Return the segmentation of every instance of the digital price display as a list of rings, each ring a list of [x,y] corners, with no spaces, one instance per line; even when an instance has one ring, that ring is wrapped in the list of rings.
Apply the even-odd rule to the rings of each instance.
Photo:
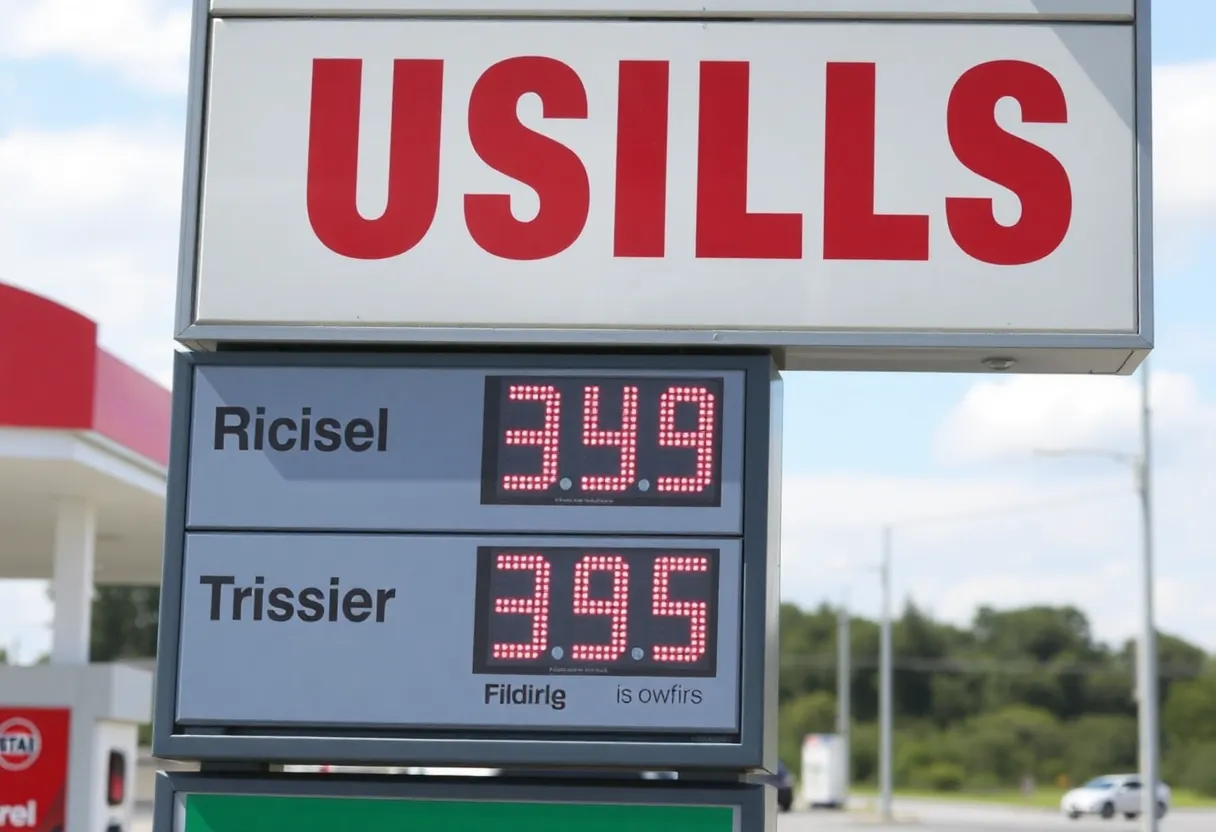
[[[158,655],[154,749],[161,757],[371,764],[689,768],[762,766],[770,739],[764,712],[775,692],[767,629],[779,602],[773,511],[779,499],[770,465],[781,453],[772,436],[777,377],[764,354],[329,353],[234,351],[177,355],[162,619],[165,641]]]
[[[241,367],[203,365],[195,376],[187,523],[190,528],[268,529],[317,528],[388,532],[430,531],[709,534],[741,533],[745,376],[740,370],[613,368],[594,373],[542,368],[469,366]]]
[[[621,505],[713,506],[720,505],[723,387],[721,379],[693,378],[553,377],[549,376],[513,377],[487,377],[482,501],[486,503],[526,505],[600,504]]]
[[[711,677],[716,674],[718,579],[717,549],[625,548],[486,547],[479,549],[473,671],[482,674],[592,674],[616,676]]]

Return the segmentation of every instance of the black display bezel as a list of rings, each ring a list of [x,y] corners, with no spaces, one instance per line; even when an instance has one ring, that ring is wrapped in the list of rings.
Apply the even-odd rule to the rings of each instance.
[[[650,546],[613,546],[611,552],[647,555],[684,554],[707,555],[710,561],[708,577],[711,589],[707,604],[706,660],[693,667],[677,665],[665,666],[648,662],[645,666],[632,668],[627,663],[615,666],[584,663],[574,667],[565,659],[542,658],[528,663],[493,662],[489,659],[491,606],[490,587],[494,556],[504,552],[524,552],[519,547],[485,546],[478,548],[476,572],[473,653],[473,672],[478,675],[523,676],[541,675],[559,677],[582,676],[670,678],[712,678],[717,677],[719,633],[718,629],[719,607],[721,603],[720,566],[720,549],[679,547],[661,548]],[[527,547],[527,551],[565,559],[576,552],[600,554],[609,552],[584,546],[576,550],[566,546]]]
[[[725,376],[690,376],[674,373],[670,375],[634,376],[602,375],[552,375],[504,374],[488,375],[485,380],[481,484],[481,504],[489,505],[684,507],[716,508],[721,506],[722,494],[725,393]],[[718,402],[714,415],[715,429],[713,444],[713,484],[700,494],[683,494],[657,491],[644,493],[633,491],[626,495],[607,493],[585,498],[569,497],[555,486],[544,492],[503,492],[499,487],[502,426],[501,406],[504,384],[523,382],[555,384],[581,384],[594,381],[600,383],[626,384],[630,383],[651,385],[657,383],[710,386]]]

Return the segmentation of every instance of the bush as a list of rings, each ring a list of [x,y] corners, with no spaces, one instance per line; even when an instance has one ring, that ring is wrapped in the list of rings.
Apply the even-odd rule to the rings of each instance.
[[[778,718],[779,727],[778,752],[781,759],[796,777],[801,775],[801,747],[806,734],[835,732],[836,702],[831,694],[819,691],[797,697],[780,706]]]
[[[1064,755],[1065,766],[1063,770],[1073,782],[1084,782],[1093,777],[1112,771],[1137,769],[1138,734],[1135,718],[1121,715],[1087,715],[1067,724],[1064,735],[1068,742]],[[1043,771],[1044,779],[1054,780],[1062,771]]]
[[[878,766],[878,751],[879,733],[876,725],[872,723],[853,723],[850,741],[851,749],[851,769],[852,781],[856,783],[872,783],[877,780]]]
[[[963,787],[966,773],[962,766],[954,763],[939,761],[931,764],[924,769],[914,772],[911,781],[914,788],[946,792],[960,791]]]
[[[1177,764],[1171,767],[1176,773],[1178,785],[1210,797],[1216,797],[1216,743],[1206,743],[1185,749],[1181,753]]]
[[[894,778],[896,786],[909,786],[920,789],[931,788],[924,779],[924,774],[937,762],[933,744],[903,736],[896,736],[894,744]]]

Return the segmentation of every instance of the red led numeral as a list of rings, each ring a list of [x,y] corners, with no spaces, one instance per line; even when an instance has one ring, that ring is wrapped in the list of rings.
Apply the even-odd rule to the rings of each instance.
[[[685,617],[689,622],[690,636],[688,645],[655,645],[653,649],[654,658],[658,661],[687,663],[698,661],[705,654],[707,642],[708,607],[706,601],[677,601],[670,598],[670,574],[674,572],[706,572],[709,568],[709,560],[704,556],[662,556],[655,560],[652,592],[654,616]]]
[[[511,571],[533,571],[535,575],[533,596],[519,598],[495,598],[495,613],[509,615],[528,615],[532,617],[532,640],[527,643],[494,643],[492,647],[492,658],[508,660],[536,660],[548,649],[550,578],[551,567],[548,560],[540,554],[498,554],[496,563],[497,569]]]
[[[713,482],[715,406],[716,402],[713,393],[708,388],[697,386],[676,386],[668,389],[660,398],[659,428],[659,445],[663,447],[693,449],[696,453],[695,473],[691,476],[659,476],[656,481],[657,490],[661,492],[700,493]],[[675,428],[677,406],[684,403],[694,404],[698,407],[697,430],[680,431]]]
[[[572,646],[571,657],[577,661],[614,661],[624,654],[627,646],[629,582],[629,565],[620,555],[586,555],[575,565],[573,610],[576,615],[611,616],[611,634],[609,644],[577,644]],[[590,578],[594,572],[612,572],[612,594],[610,599],[594,599],[590,597]]]
[[[512,401],[543,401],[545,411],[543,427],[539,429],[514,429],[505,431],[505,441],[507,445],[533,445],[542,447],[541,474],[520,475],[510,474],[503,476],[503,489],[518,491],[544,491],[557,482],[560,429],[561,395],[553,385],[514,384],[509,387],[508,398]]]
[[[621,425],[617,430],[600,429],[599,400],[600,402],[600,386],[586,386],[584,393],[583,420],[583,444],[587,446],[617,446],[620,452],[619,474],[615,475],[598,475],[582,476],[580,484],[583,491],[608,492],[626,491],[636,480],[637,458],[637,434],[638,388],[634,386],[624,386],[622,394],[622,406]]]

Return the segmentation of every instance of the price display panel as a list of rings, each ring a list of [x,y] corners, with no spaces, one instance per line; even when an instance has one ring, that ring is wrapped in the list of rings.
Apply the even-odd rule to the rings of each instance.
[[[186,540],[177,722],[195,724],[404,727],[443,730],[482,726],[544,733],[630,730],[660,735],[716,734],[724,738],[738,733],[742,551],[736,540],[438,536],[191,533]]]
[[[178,355],[153,751],[180,759],[268,759],[295,763],[538,766],[756,767],[768,764],[764,711],[776,689],[768,651],[768,626],[778,602],[771,507],[775,504],[772,364],[768,356],[400,355],[223,352]]]
[[[740,534],[742,524],[744,373],[738,370],[630,370],[606,367],[595,374],[550,367],[523,372],[474,366],[425,367],[241,366],[199,366],[194,383],[187,522],[190,528],[298,529],[317,528],[362,531],[537,531]]]

